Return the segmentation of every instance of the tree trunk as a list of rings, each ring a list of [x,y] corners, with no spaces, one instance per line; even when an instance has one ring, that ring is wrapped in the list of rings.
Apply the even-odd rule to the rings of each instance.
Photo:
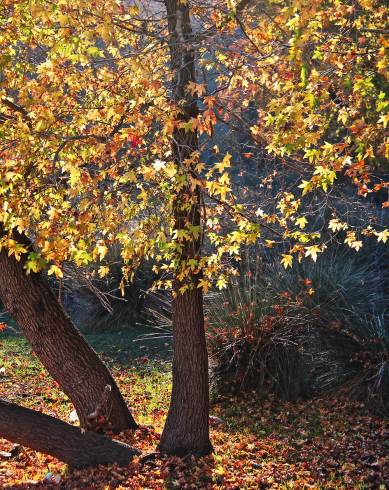
[[[50,374],[55,379],[72,402],[78,414],[81,426],[90,430],[107,429],[117,432],[137,426],[116,384],[107,368],[73,324],[60,305],[42,274],[30,273],[28,276],[23,268],[25,260],[23,256],[19,262],[3,248],[0,252],[0,299],[9,313],[21,327],[33,350]],[[14,239],[30,248],[31,244],[27,237],[14,233]]]
[[[87,432],[83,433],[80,429],[50,416],[5,401],[0,399],[0,436],[12,442],[17,443],[43,453],[51,455],[75,468],[83,468],[116,463],[123,466],[127,466],[133,456],[139,454],[139,451],[127,445],[94,432]]]
[[[202,289],[197,287],[202,273],[192,273],[184,280],[175,279],[173,287],[173,304],[172,308],[174,353],[173,360],[173,385],[170,408],[159,446],[160,450],[169,454],[184,455],[189,453],[202,455],[210,453],[212,449],[209,437],[209,405],[208,360],[205,337]],[[194,54],[191,48],[192,34],[188,4],[174,0],[165,0],[168,17],[171,58],[171,63],[175,78],[173,89],[174,101],[182,103],[181,121],[185,122],[198,115],[197,99],[187,91],[188,82],[196,82],[195,71]],[[174,204],[175,212],[175,229],[180,230],[187,229],[188,224],[200,227],[200,192],[198,188],[193,190],[189,181],[187,186],[179,193]],[[183,172],[192,172],[184,164],[198,149],[197,131],[187,131],[177,128],[174,133],[173,152],[177,166]],[[192,259],[200,260],[201,248],[201,237],[181,242],[182,249],[178,258],[180,263]],[[189,287],[182,295],[179,290],[184,285]],[[192,205],[188,211],[188,201]]]
[[[161,451],[171,454],[182,456],[190,453],[200,455],[208,454],[213,450],[209,438],[209,398],[208,375],[208,363],[204,327],[202,292],[199,288],[182,294],[178,293],[173,302],[173,331],[174,347],[173,370],[173,387],[169,411],[159,447]]]

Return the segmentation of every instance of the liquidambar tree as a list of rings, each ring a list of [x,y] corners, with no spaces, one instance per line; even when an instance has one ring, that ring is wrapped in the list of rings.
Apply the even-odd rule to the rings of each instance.
[[[190,453],[207,454],[212,450],[209,438],[209,407],[208,360],[205,335],[203,305],[203,292],[199,282],[201,278],[201,269],[180,278],[180,269],[190,261],[198,261],[201,255],[202,237],[201,238],[200,193],[199,185],[193,184],[187,177],[196,166],[196,155],[199,151],[197,130],[187,131],[179,124],[173,133],[172,151],[177,170],[183,177],[182,189],[176,194],[173,209],[175,223],[174,227],[178,234],[184,232],[177,245],[177,271],[173,283],[173,296],[172,313],[174,352],[173,363],[173,384],[170,408],[160,443],[160,449],[171,454],[185,454]],[[188,90],[190,83],[196,83],[195,66],[195,55],[192,44],[193,39],[189,5],[175,0],[166,0],[171,63],[173,74],[173,81],[172,85],[173,99],[180,107],[178,122],[182,124],[187,123],[198,116],[197,97]]]
[[[26,256],[25,268],[32,271],[44,269],[61,277],[61,263],[71,260],[80,266],[99,261],[98,274],[103,278],[110,272],[105,257],[112,243],[120,244],[125,283],[142,258],[152,259],[160,279],[155,286],[172,287],[175,346],[172,401],[160,448],[170,453],[209,452],[207,374],[201,295],[214,285],[222,290],[236,271],[242,247],[260,242],[264,247],[279,248],[285,268],[307,256],[315,260],[327,245],[304,207],[304,195],[313,191],[328,192],[339,175],[350,176],[363,195],[377,189],[369,175],[385,149],[381,141],[387,125],[384,72],[385,62],[385,8],[380,0],[358,2],[358,8],[340,0],[321,2],[293,0],[290,5],[244,1],[187,2],[179,1],[129,3],[95,0],[92,8],[83,0],[56,3],[39,0],[3,1],[7,29],[0,30],[0,57],[3,74],[0,83],[1,132],[0,221],[23,232],[33,229],[37,252]],[[270,190],[266,204],[258,203],[258,194],[247,190],[242,172],[230,172],[235,157],[242,158],[247,166],[270,151],[276,155],[282,176],[290,166],[304,171],[300,189],[272,187],[273,173],[257,184]],[[345,233],[344,243],[359,250],[364,235],[387,241],[388,231],[372,225],[358,230],[336,218],[327,224],[334,233]],[[248,143],[236,152],[227,134],[243,135]],[[16,241],[3,241],[10,254],[17,252]],[[378,189],[387,188],[387,182],[379,182]]]
[[[118,432],[130,428],[136,428],[136,424],[115,382],[107,368],[74,325],[57,300],[48,283],[40,272],[27,274],[24,268],[26,255],[9,255],[4,247],[0,252],[0,298],[6,309],[22,328],[35,353],[51,375],[59,384],[75,406],[82,427],[92,430],[99,428],[112,430]],[[28,252],[33,253],[30,242],[27,237],[14,232],[13,236],[16,242]]]

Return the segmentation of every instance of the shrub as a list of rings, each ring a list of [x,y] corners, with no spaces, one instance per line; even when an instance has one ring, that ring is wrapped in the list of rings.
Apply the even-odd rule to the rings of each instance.
[[[290,291],[274,290],[280,281],[271,282],[269,277],[264,275],[265,268],[258,260],[254,267],[248,265],[226,290],[206,295],[206,318],[213,379],[219,390],[223,392],[255,389],[262,395],[273,392],[286,399],[295,399],[309,394],[311,383],[310,376],[307,370],[307,359],[303,347],[306,340],[306,332],[308,321],[301,297],[292,295]],[[273,267],[277,267],[274,261]]]
[[[389,339],[388,316],[383,314],[379,315],[359,315],[355,313],[349,323],[342,326],[340,323],[334,323],[327,328],[321,338],[322,344],[322,350],[327,349],[328,355],[324,365],[323,359],[315,358],[313,362],[319,374],[315,382],[317,391],[323,392],[327,391],[331,392],[338,390],[354,398],[365,401],[374,410],[385,415],[389,414]]]
[[[145,263],[137,269],[133,282],[125,286],[123,296],[120,290],[120,284],[122,277],[122,262],[119,249],[114,246],[107,255],[106,260],[110,267],[109,275],[102,279],[98,276],[97,267],[93,266],[82,268],[67,263],[64,268],[63,291],[63,303],[70,316],[81,329],[92,331],[131,327],[137,323],[145,321],[146,315],[145,311],[146,297],[145,291],[150,287],[154,279],[151,264]],[[58,291],[59,285],[57,280],[52,286]]]
[[[379,255],[374,259],[340,248],[334,248],[321,256],[317,263],[305,261],[286,271],[280,266],[278,257],[265,255],[254,262],[249,259],[245,260],[239,277],[235,278],[228,289],[208,295],[206,301],[208,340],[214,382],[221,391],[257,390],[262,396],[272,392],[290,400],[300,397],[331,390],[342,389],[350,394],[367,400],[381,410],[388,406],[387,389],[389,377],[388,358],[388,333],[385,310],[387,306],[383,284],[384,276],[377,272],[380,261]]]

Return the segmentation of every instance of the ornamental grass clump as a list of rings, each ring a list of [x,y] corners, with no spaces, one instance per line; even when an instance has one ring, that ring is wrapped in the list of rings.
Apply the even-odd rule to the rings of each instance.
[[[248,257],[238,275],[227,289],[207,295],[206,306],[208,341],[214,386],[223,393],[254,390],[262,396],[272,393],[288,400],[339,391],[363,400],[378,411],[384,412],[388,410],[389,362],[389,337],[387,309],[388,303],[382,286],[388,278],[380,272],[380,257],[375,257],[376,263],[339,248],[324,254],[317,263],[303,262],[288,270],[283,269],[276,257],[269,255],[262,256],[254,261]]]

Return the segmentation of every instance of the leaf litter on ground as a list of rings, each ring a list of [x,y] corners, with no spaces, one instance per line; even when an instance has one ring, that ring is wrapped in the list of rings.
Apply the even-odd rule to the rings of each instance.
[[[12,456],[0,457],[0,488],[9,489],[161,489],[225,489],[229,490],[262,489],[362,489],[367,488],[383,490],[389,487],[389,426],[387,420],[371,415],[362,403],[340,398],[330,398],[288,403],[274,399],[260,400],[254,393],[240,397],[221,398],[212,403],[211,433],[215,453],[205,458],[164,457],[155,452],[168,408],[171,382],[169,361],[150,359],[145,363],[143,353],[140,359],[132,358],[124,365],[105,355],[126,398],[141,426],[138,430],[124,432],[114,438],[139,448],[143,454],[126,467],[111,466],[82,470],[73,470],[54,458],[26,448],[19,448]],[[6,339],[0,341],[0,360],[8,375],[0,379],[0,396],[69,421],[69,417],[77,424],[70,402],[31,354],[23,340],[8,344]],[[0,438],[0,451],[11,455],[14,444]]]

